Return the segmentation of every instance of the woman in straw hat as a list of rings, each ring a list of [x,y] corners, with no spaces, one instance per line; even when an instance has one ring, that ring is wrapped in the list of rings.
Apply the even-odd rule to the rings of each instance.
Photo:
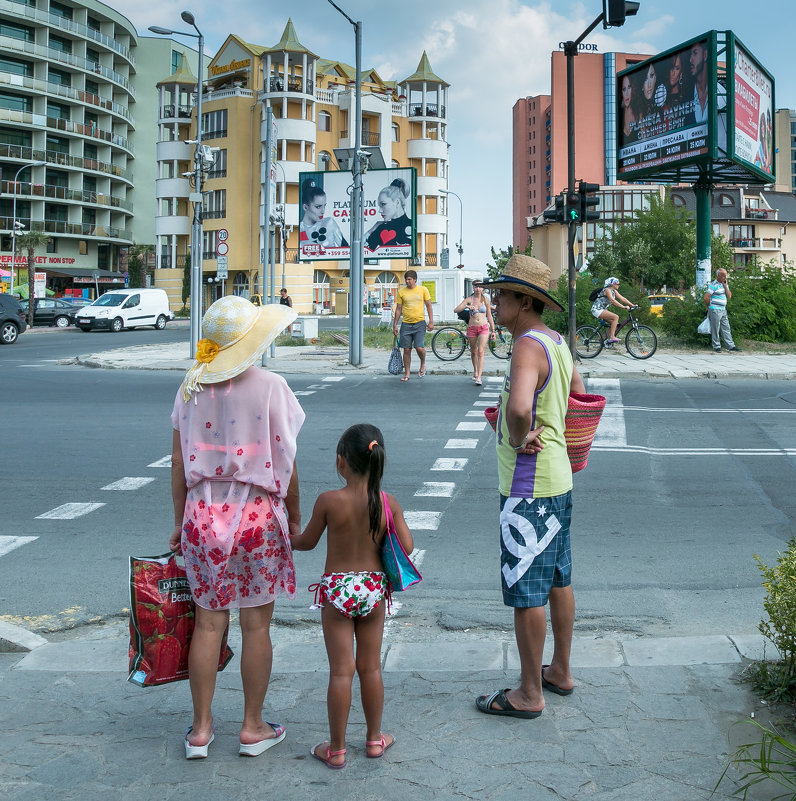
[[[501,394],[496,432],[500,513],[501,578],[504,604],[514,608],[514,625],[521,665],[520,687],[500,690],[476,698],[476,707],[484,713],[530,719],[540,717],[545,704],[542,688],[560,695],[571,695],[575,684],[570,671],[570,650],[574,620],[574,598],[571,585],[571,559],[569,539],[572,479],[564,432],[569,392],[584,392],[583,382],[575,367],[565,338],[542,322],[544,308],[564,309],[549,293],[550,269],[542,261],[522,254],[513,255],[497,279],[484,284],[492,289],[497,323],[512,332],[514,343]],[[553,656],[549,665],[542,665],[548,599],[554,640]]]
[[[276,595],[295,596],[295,572],[288,535],[300,532],[298,479],[295,466],[296,442],[305,414],[283,378],[256,366],[267,346],[298,316],[292,308],[276,304],[257,307],[242,297],[227,296],[212,304],[202,319],[204,338],[198,342],[195,364],[188,370],[176,397],[173,412],[172,490],[176,525],[169,543],[172,550],[182,552],[196,611],[196,623],[189,655],[189,675],[194,711],[193,723],[184,740],[187,759],[205,758],[214,736],[211,708],[222,639],[229,622],[229,609],[239,609],[242,634],[241,668],[244,702],[239,754],[255,757],[285,738],[285,727],[262,720],[262,708],[270,676],[272,652],[269,630]]]

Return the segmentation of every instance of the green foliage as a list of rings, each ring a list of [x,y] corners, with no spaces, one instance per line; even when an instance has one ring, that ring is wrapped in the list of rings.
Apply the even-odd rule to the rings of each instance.
[[[190,295],[191,283],[191,260],[190,256],[186,256],[184,261],[183,277],[181,299],[184,307]]]
[[[774,644],[782,658],[783,679],[796,693],[796,537],[791,537],[786,552],[778,554],[777,564],[773,567],[766,566],[758,556],[754,557],[764,579],[763,583],[766,593],[763,605],[768,617],[759,624],[759,631]]]
[[[49,234],[37,231],[30,231],[15,237],[15,248],[18,253],[23,252],[27,252],[28,276],[28,298],[33,299],[35,296],[34,288],[35,282],[35,266],[34,261],[36,249],[46,245],[50,238]],[[35,304],[31,301],[29,304],[27,318],[28,325],[32,327],[35,308]]]
[[[127,273],[128,271],[128,284],[130,288],[142,288],[146,286],[146,269],[147,255],[155,251],[153,245],[135,244],[129,248],[128,252]]]
[[[730,766],[735,766],[741,773],[737,792],[742,793],[741,798],[746,799],[751,789],[762,782],[771,782],[787,789],[785,793],[775,796],[765,796],[773,801],[796,798],[796,743],[775,728],[763,725],[754,720],[743,721],[754,726],[758,729],[759,739],[743,744],[736,750],[713,790],[714,794],[722,782],[726,777]]]
[[[510,246],[507,248],[496,251],[494,247],[491,247],[491,252],[493,263],[486,263],[487,276],[493,280],[499,276],[509,259],[515,252],[530,256],[532,255],[533,241],[531,240],[527,246],[522,250],[515,246]]]
[[[659,324],[663,332],[684,344],[694,346],[699,345],[704,346],[710,344],[710,337],[696,333],[698,326],[706,318],[706,308],[700,292],[698,299],[689,294],[685,294],[683,302],[671,301],[664,305]],[[734,318],[730,317],[734,337],[739,338],[734,322]]]

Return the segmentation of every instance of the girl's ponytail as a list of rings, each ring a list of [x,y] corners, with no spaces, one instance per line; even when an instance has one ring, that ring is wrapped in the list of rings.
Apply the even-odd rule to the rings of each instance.
[[[363,423],[352,426],[345,431],[338,442],[337,453],[345,459],[352,471],[360,475],[367,475],[368,479],[367,486],[369,527],[374,543],[381,530],[382,499],[380,486],[386,457],[382,433],[378,428],[370,424]]]
[[[380,531],[380,527],[382,511],[382,501],[380,485],[384,467],[385,453],[383,445],[374,439],[369,444],[370,457],[367,490],[370,531],[374,542]]]

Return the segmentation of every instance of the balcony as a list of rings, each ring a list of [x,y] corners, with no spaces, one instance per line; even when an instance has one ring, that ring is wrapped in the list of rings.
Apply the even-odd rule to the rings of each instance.
[[[0,181],[0,193],[11,195],[15,194],[19,198],[42,198],[71,201],[75,201],[79,203],[97,205],[125,210],[132,213],[133,204],[125,199],[89,191],[75,190],[60,186],[22,182],[16,182],[16,193],[14,193],[15,182],[11,181]]]
[[[303,78],[299,76],[288,76],[287,81],[281,76],[272,76],[268,84],[270,93],[282,92],[307,94],[314,95],[314,84],[312,80]]]
[[[362,146],[380,146],[380,135],[378,132],[362,131],[361,135],[362,139]],[[354,132],[350,132],[347,129],[340,132],[340,139],[349,139],[349,132],[351,135],[351,140],[353,143],[354,137]]]
[[[191,120],[193,106],[188,105],[184,105],[166,104],[160,108],[160,116],[161,120],[166,119],[180,119]]]
[[[781,239],[777,238],[749,238],[745,239],[730,239],[729,244],[734,248],[755,250],[762,251],[778,251],[781,247]]]
[[[446,107],[443,105],[434,103],[418,104],[409,104],[409,117],[421,117],[446,118]]]
[[[777,210],[772,209],[744,208],[744,218],[747,219],[770,220],[777,220]]]
[[[131,147],[127,139],[111,132],[100,128],[93,124],[85,124],[39,114],[5,108],[0,108],[0,120],[18,123],[36,127],[73,133],[100,140],[122,148],[132,153]]]
[[[8,145],[0,145],[0,158],[9,158],[28,162],[39,160],[45,160],[50,164],[54,164],[103,173],[132,183],[132,172],[112,164],[99,161],[95,159],[86,159],[52,150],[44,150]]]
[[[28,230],[52,234],[67,235],[79,237],[104,238],[120,239],[132,243],[133,239],[132,231],[109,226],[100,225],[92,223],[72,223],[61,220],[35,220],[27,219],[18,215],[16,220],[23,223]],[[0,217],[0,230],[10,230],[12,223],[11,218]]]

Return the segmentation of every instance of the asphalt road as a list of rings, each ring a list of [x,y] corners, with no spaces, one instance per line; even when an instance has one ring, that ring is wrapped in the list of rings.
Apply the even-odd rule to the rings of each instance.
[[[587,470],[575,476],[575,510],[572,533],[578,632],[602,635],[754,633],[763,613],[760,580],[753,553],[771,564],[796,528],[794,457],[782,449],[796,449],[796,387],[792,382],[699,380],[607,381],[589,387],[609,396],[609,408]],[[167,372],[97,370],[55,364],[78,341],[134,344],[133,340],[175,335],[167,331],[93,335],[68,331],[41,332],[0,350],[0,402],[3,423],[0,491],[0,616],[33,630],[54,631],[125,615],[127,556],[164,553],[172,523],[168,460],[171,436],[169,417],[180,374]],[[287,376],[308,415],[298,443],[303,515],[308,520],[316,493],[339,484],[333,465],[338,435],[353,422],[370,421],[384,430],[388,457],[384,487],[397,496],[414,525],[416,547],[421,550],[423,583],[398,599],[402,604],[391,624],[407,637],[428,638],[443,630],[477,635],[480,630],[510,630],[511,616],[499,598],[494,443],[489,429],[471,430],[499,387],[496,382],[477,389],[463,376],[435,376],[401,385],[388,375]],[[323,565],[323,551],[297,555],[300,591],[296,600],[278,602],[276,618],[279,624],[300,625],[318,620],[305,587],[316,581]],[[40,517],[72,503],[102,505],[69,520]],[[31,537],[5,553],[6,537]]]

